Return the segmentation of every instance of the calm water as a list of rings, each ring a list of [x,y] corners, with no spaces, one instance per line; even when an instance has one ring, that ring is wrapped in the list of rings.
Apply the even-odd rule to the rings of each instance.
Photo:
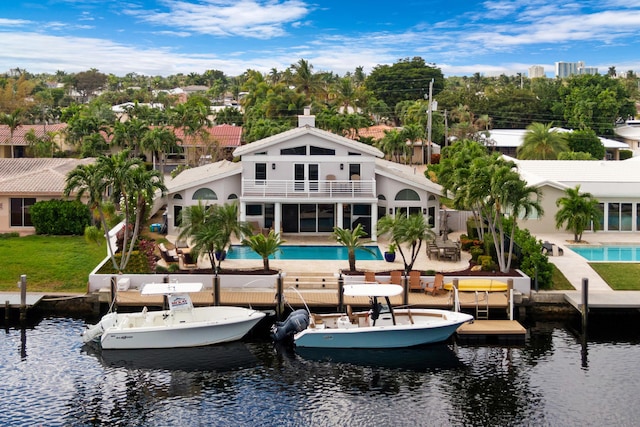
[[[487,426],[535,425],[540,426],[636,426],[640,417],[638,398],[640,390],[640,332],[617,334],[606,339],[595,337],[584,344],[561,324],[537,323],[530,331],[530,338],[521,346],[444,345],[413,350],[365,352],[350,356],[356,363],[347,363],[345,353],[298,354],[260,342],[237,343],[188,351],[100,351],[81,345],[79,336],[85,322],[66,318],[46,318],[30,329],[4,329],[0,345],[0,426],[94,426],[98,425],[157,426],[438,426],[442,425]]]
[[[293,260],[348,260],[348,252],[347,248],[343,246],[301,245],[284,245],[280,247],[281,251],[270,259]],[[227,255],[227,259],[261,259],[259,255],[246,246],[234,245]],[[367,246],[373,253],[360,249],[356,250],[356,256],[357,260],[369,261],[372,260],[384,260],[382,254],[377,246]]]
[[[590,261],[619,262],[640,262],[640,247],[628,245],[612,246],[608,245],[604,246],[588,246],[569,246],[570,249]]]

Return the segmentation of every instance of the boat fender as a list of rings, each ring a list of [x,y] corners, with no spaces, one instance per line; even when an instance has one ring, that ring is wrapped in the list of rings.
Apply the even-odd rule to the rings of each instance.
[[[277,322],[272,326],[271,333],[272,339],[278,342],[290,337],[294,334],[302,331],[309,326],[309,313],[304,309],[298,309],[291,313],[284,322]]]

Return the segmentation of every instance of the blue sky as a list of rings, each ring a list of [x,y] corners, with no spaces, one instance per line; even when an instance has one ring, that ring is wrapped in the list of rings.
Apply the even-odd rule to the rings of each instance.
[[[392,64],[401,58],[419,56],[441,68],[445,76],[481,74],[488,75],[526,73],[531,65],[543,65],[548,76],[553,76],[555,61],[584,62],[604,73],[613,65],[618,72],[640,71],[640,0],[546,0],[495,0],[489,1],[455,0],[444,1],[428,0],[363,1],[357,0],[163,0],[157,1],[135,0],[111,1],[89,0],[5,0],[0,5],[0,73],[18,67],[33,73],[62,71],[75,72],[96,68],[102,72],[123,76],[128,73],[163,76],[217,69],[232,77],[250,69],[266,72],[274,68],[281,71],[302,58],[307,59],[316,71],[332,71],[341,75],[361,65],[368,74],[378,64]]]

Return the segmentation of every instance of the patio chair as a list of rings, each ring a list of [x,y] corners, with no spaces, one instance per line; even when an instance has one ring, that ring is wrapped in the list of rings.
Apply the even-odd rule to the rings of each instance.
[[[403,275],[401,270],[392,270],[390,273],[390,282],[391,284],[395,284],[402,285],[402,279]]]
[[[368,283],[377,283],[376,277],[375,276],[375,272],[367,271],[365,271],[365,282]]]
[[[409,291],[415,291],[422,292],[423,290],[423,284],[421,280],[421,272],[417,270],[411,270],[409,273]]]
[[[197,263],[193,258],[190,253],[184,252],[183,252],[179,254],[179,269],[182,270],[192,270],[197,268]]]
[[[425,292],[425,294],[430,294],[433,296],[437,296],[437,295],[440,291],[444,289],[444,275],[441,273],[436,273],[433,283],[426,283]]]
[[[440,250],[437,245],[433,242],[428,241],[426,244],[426,249],[427,255],[429,259],[432,259],[432,255],[435,259],[440,260]]]
[[[162,242],[158,246],[162,259],[166,262],[169,263],[178,261],[178,255],[175,249],[169,250],[166,247]]]

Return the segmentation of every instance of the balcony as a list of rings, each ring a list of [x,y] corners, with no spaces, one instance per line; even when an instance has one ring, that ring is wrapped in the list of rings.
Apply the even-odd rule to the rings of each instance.
[[[376,197],[376,185],[375,180],[316,180],[312,181],[288,180],[264,180],[242,179],[242,197],[263,198],[267,199],[275,197],[296,199],[317,198],[362,199]]]

